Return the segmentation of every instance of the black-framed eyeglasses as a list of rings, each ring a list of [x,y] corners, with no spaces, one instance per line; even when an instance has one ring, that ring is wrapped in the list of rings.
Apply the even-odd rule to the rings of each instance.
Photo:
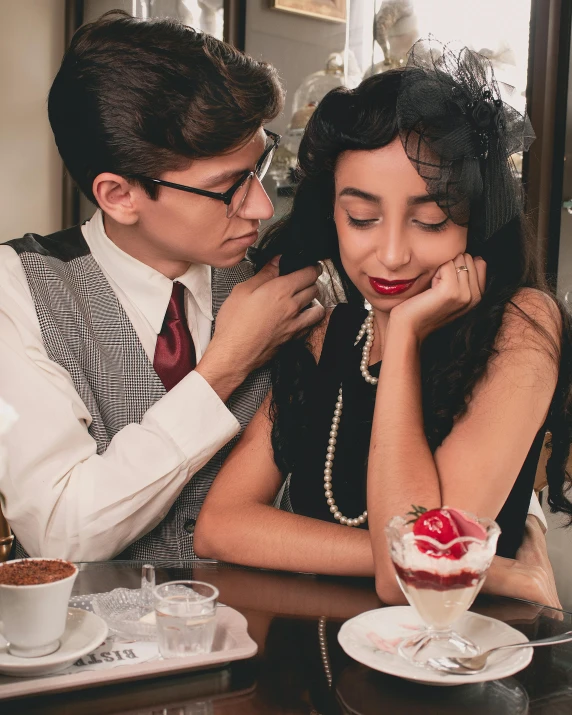
[[[141,175],[132,174],[128,176],[137,180],[204,196],[218,200],[223,201],[227,207],[227,218],[232,218],[240,209],[244,203],[254,176],[262,181],[270,166],[276,149],[280,142],[281,136],[265,128],[265,134],[270,141],[257,163],[254,171],[246,170],[234,184],[224,193],[210,191]]]

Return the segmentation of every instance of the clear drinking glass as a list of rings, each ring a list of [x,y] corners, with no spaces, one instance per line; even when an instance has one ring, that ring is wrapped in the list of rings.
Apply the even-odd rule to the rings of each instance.
[[[153,591],[155,602],[156,625],[160,653],[163,658],[170,658],[211,652],[215,633],[215,621],[219,592],[217,588],[205,582],[186,580],[168,582],[156,587]]]
[[[426,627],[419,633],[401,643],[397,651],[415,665],[424,666],[428,659],[436,655],[441,656],[476,655],[480,651],[473,642],[454,631],[451,626],[470,608],[482,585],[495,553],[500,530],[495,522],[487,518],[480,518],[461,511],[468,523],[473,522],[475,535],[465,535],[443,544],[428,536],[418,536],[413,533],[414,524],[403,517],[394,517],[385,529],[392,561],[396,571],[398,582],[408,601],[423,621]],[[463,554],[460,558],[450,558],[455,548]]]

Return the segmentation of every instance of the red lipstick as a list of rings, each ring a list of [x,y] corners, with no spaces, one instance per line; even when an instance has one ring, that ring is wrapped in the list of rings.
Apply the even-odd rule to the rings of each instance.
[[[379,294],[384,295],[398,295],[407,291],[415,282],[417,278],[406,280],[398,280],[390,281],[380,278],[369,277],[370,286]]]

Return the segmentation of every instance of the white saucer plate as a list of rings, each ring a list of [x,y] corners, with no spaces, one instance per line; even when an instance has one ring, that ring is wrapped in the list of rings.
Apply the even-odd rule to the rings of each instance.
[[[368,611],[345,622],[339,631],[338,640],[344,651],[355,660],[375,670],[425,684],[445,686],[484,682],[507,677],[525,668],[532,660],[533,648],[502,651],[491,656],[484,671],[474,675],[447,674],[413,665],[397,654],[397,647],[401,639],[410,637],[423,628],[423,622],[411,606],[395,606]],[[503,622],[468,611],[453,626],[454,630],[473,641],[482,652],[499,645],[528,642],[526,636]]]
[[[108,632],[108,626],[100,617],[92,613],[76,608],[69,608],[65,631],[61,639],[61,645],[57,651],[49,655],[32,658],[22,658],[11,655],[7,649],[7,642],[0,635],[0,673],[7,675],[25,677],[46,675],[67,668],[80,658],[96,649],[106,639]]]

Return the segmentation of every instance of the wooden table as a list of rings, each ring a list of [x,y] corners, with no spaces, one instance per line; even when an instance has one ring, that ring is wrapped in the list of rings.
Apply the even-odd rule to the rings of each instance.
[[[1,715],[29,713],[51,715],[107,715],[123,713],[142,715],[402,715],[461,713],[465,715],[572,714],[572,644],[536,650],[531,665],[510,679],[488,683],[445,688],[419,685],[373,671],[348,658],[337,643],[337,633],[343,621],[365,611],[381,607],[371,580],[332,578],[251,570],[205,561],[157,564],[157,583],[184,577],[213,582],[220,590],[220,601],[240,611],[247,618],[250,636],[259,644],[258,656],[214,670],[30,698],[1,702]],[[572,629],[572,613],[545,608],[529,602],[501,598],[481,597],[472,609],[507,622],[533,639]],[[119,587],[138,587],[142,563],[116,562],[81,564],[73,595],[103,592]]]

